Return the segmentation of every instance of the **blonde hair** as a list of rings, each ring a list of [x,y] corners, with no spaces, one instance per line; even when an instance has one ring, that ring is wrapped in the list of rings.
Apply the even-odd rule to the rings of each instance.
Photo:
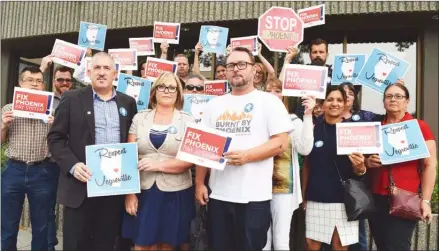
[[[254,64],[256,65],[254,66],[257,66],[261,68],[262,74],[262,78],[261,83],[262,85],[266,85],[267,77],[267,72],[268,72],[266,68],[262,63],[258,62]]]
[[[266,83],[266,89],[267,91],[267,87],[270,86],[273,88],[278,88],[276,89],[282,90],[283,88],[282,81],[276,78],[269,78]],[[283,96],[282,100],[287,110],[289,111],[289,101],[287,96]]]
[[[174,74],[170,72],[163,72],[153,84],[151,90],[149,106],[152,109],[156,108],[157,106],[156,91],[157,93],[157,86],[174,81],[176,82],[177,86],[177,98],[175,103],[174,106],[177,110],[181,110],[183,107],[184,103],[183,88],[181,82],[178,77]]]

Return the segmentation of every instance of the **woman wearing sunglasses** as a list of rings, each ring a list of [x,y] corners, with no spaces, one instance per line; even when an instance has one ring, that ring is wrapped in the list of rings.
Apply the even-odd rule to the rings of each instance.
[[[184,94],[204,94],[204,81],[202,76],[198,74],[193,74],[189,76],[186,84],[184,87]]]

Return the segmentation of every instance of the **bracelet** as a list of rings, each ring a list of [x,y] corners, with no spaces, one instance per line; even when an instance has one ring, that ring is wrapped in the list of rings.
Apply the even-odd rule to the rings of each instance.
[[[356,174],[358,175],[356,176],[360,176],[364,175],[367,171],[367,167],[364,172]]]
[[[424,202],[430,206],[431,206],[431,204],[430,200],[424,200],[423,198],[422,202]]]

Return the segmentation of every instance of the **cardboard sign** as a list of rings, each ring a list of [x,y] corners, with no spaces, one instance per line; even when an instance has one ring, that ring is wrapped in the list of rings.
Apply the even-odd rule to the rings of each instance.
[[[208,95],[212,95],[217,96],[223,95],[229,92],[228,87],[228,81],[226,80],[214,80],[212,81],[204,81],[204,90],[205,88],[204,94]]]
[[[382,126],[384,151],[380,154],[380,158],[383,165],[387,165],[404,162],[426,158],[431,157],[417,120],[414,119],[403,122],[385,125]]]
[[[108,49],[108,54],[116,61],[120,63],[120,70],[137,70],[137,51],[134,49]]]
[[[304,24],[304,28],[308,28],[311,27],[325,24],[325,4],[321,4],[323,5],[319,5],[302,9],[298,10],[298,14],[299,16],[302,20]]]
[[[211,99],[215,97],[216,96],[211,95],[191,94],[184,94],[184,102],[183,111],[187,112],[193,116],[197,124],[201,123],[203,113],[206,105]]]
[[[138,56],[142,56],[155,55],[155,50],[154,46],[153,39],[152,37],[146,37],[142,38],[129,38],[129,44],[131,49],[135,49],[137,50],[137,54]]]
[[[160,75],[161,73],[166,72],[171,72],[175,74],[177,70],[177,63],[173,61],[171,61],[160,59],[149,57],[147,59],[145,72],[146,70],[146,74],[147,79],[154,82]]]
[[[47,120],[52,113],[53,101],[54,93],[52,92],[41,91],[23,88],[15,87],[14,90],[12,109],[14,117],[18,117]]]
[[[78,39],[78,45],[82,47],[89,48],[97,50],[102,51],[104,50],[105,42],[107,27],[106,25],[92,23],[81,21],[80,23],[80,27]]]
[[[291,46],[295,47],[300,44],[303,40],[304,26],[303,22],[293,9],[282,7],[272,7],[259,17],[258,24],[258,37],[271,51],[286,52],[288,47]]]
[[[350,154],[354,152],[365,154],[377,154],[383,152],[383,147],[381,131],[381,122],[352,122],[350,123],[337,123],[336,126],[337,150],[337,155],[345,155]]]
[[[386,87],[394,83],[399,79],[404,77],[410,65],[408,62],[401,59],[381,50],[374,48],[372,52],[368,58],[364,66],[360,72],[356,81],[374,90],[383,94]]]
[[[257,41],[258,43],[257,36],[248,36],[246,37],[242,37],[232,38],[230,39],[231,43],[232,49],[238,47],[242,47],[246,48],[250,50],[254,56],[257,56],[258,54]]]
[[[152,82],[146,79],[122,73],[120,73],[119,79],[119,83],[117,87],[117,90],[126,94],[132,97],[136,100],[137,108],[138,112],[144,109],[147,109],[149,102]]]
[[[223,170],[226,164],[226,160],[223,156],[223,153],[227,151],[232,139],[224,132],[213,129],[194,123],[190,123],[186,128],[185,133],[178,152],[176,158],[188,162],[198,165],[219,170]]]
[[[180,23],[155,22],[154,23],[153,35],[154,41],[155,43],[159,43],[166,42],[169,44],[179,44],[180,32],[180,27],[181,27]]]
[[[54,56],[53,61],[58,64],[59,64],[75,69],[80,65],[82,60],[85,56],[86,52],[86,48],[84,48],[74,44],[66,42],[62,40],[56,39],[51,53]]]
[[[366,59],[366,54],[338,54],[340,55],[335,55],[334,60],[332,75],[331,82],[332,85],[338,85],[344,82],[348,82],[355,83],[358,76],[365,63]]]
[[[91,170],[92,174],[91,180],[87,182],[87,197],[94,197],[140,193],[140,178],[138,168],[138,152],[137,143],[121,143],[117,144],[112,144],[92,145],[86,146],[86,165]]]
[[[282,96],[292,96],[296,97],[309,96],[314,96],[318,99],[325,99],[326,94],[327,82],[327,67],[322,66],[300,65],[292,64],[288,64],[285,69],[285,75],[284,73]]]
[[[224,54],[226,50],[228,34],[228,28],[220,27],[218,26],[202,25],[200,30],[199,41],[202,44],[203,48],[203,52],[220,54]]]

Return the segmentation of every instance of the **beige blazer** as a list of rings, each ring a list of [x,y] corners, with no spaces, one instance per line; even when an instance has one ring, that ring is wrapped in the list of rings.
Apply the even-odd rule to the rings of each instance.
[[[172,159],[176,157],[180,144],[183,138],[186,125],[194,121],[193,117],[189,114],[182,111],[174,110],[173,118],[170,127],[174,127],[168,133],[164,142],[159,149],[155,149],[150,140],[150,131],[152,127],[156,109],[148,109],[141,111],[134,116],[132,124],[129,133],[136,135],[136,140],[138,144],[139,159],[145,158],[149,158],[155,161],[160,162],[168,159]],[[189,169],[182,174],[169,174],[158,172],[152,172],[144,171],[140,172],[141,189],[144,190],[149,189],[153,186],[154,182],[161,191],[170,192],[180,191],[188,188],[192,186],[191,172]]]

